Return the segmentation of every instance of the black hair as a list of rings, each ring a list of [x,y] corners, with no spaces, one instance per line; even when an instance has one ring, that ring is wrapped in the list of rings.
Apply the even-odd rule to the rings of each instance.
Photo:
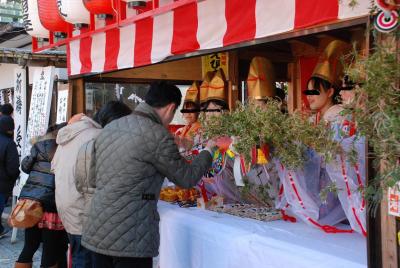
[[[180,106],[182,98],[181,91],[174,85],[170,84],[166,82],[155,82],[152,83],[148,92],[145,97],[145,102],[149,105],[154,108],[161,108],[166,106],[172,103],[176,105],[176,109]]]
[[[93,119],[103,127],[103,128],[108,124],[114,120],[128,115],[132,113],[132,111],[127,105],[120,101],[110,101],[101,107],[101,108],[95,115]]]
[[[333,104],[337,104],[340,103],[340,97],[339,95],[340,89],[338,86],[331,83],[330,82],[319,77],[312,77],[308,80],[307,85],[312,81],[314,82],[314,89],[317,90],[321,90],[321,89],[325,91],[330,90],[328,89],[333,88],[334,92],[332,98]]]
[[[14,110],[12,105],[8,103],[5,104],[0,106],[0,112],[4,115],[6,115],[11,116]]]
[[[277,87],[276,90],[276,96],[274,98],[282,102],[285,100],[286,96],[285,91],[281,88]]]
[[[1,115],[0,118],[0,133],[1,133],[9,137],[12,137],[13,135],[12,131],[14,130],[15,124],[14,126],[14,121],[12,117],[7,115]]]
[[[181,111],[181,113],[196,113],[200,112],[200,108],[198,104],[194,102],[185,102]]]
[[[207,101],[201,105],[201,110],[206,110],[206,109],[211,102],[216,103],[214,104],[221,106],[222,108],[220,109],[225,110],[229,110],[228,104],[224,101],[215,99],[212,99]]]
[[[46,134],[56,131],[57,131],[66,126],[67,126],[67,122],[63,122],[65,123],[54,124],[48,127],[47,132],[46,130]]]

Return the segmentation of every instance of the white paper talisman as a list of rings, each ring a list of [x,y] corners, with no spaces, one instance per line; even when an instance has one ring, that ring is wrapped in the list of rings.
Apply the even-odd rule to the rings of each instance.
[[[388,211],[389,215],[400,217],[400,183],[398,183],[393,187],[389,188],[388,193]]]
[[[59,124],[67,121],[68,99],[68,85],[66,85],[67,89],[63,89],[66,88],[62,85],[64,88],[61,90],[58,91],[57,108],[57,116],[56,123]],[[61,85],[59,85],[59,89],[61,89]]]
[[[28,155],[32,145],[30,143],[32,139],[41,136],[45,134],[48,127],[50,114],[51,100],[53,87],[54,77],[54,73],[55,69],[53,66],[49,66],[38,69],[36,69],[34,74],[33,81],[33,85],[30,106],[28,121],[27,132],[27,140],[25,148],[25,151]]]

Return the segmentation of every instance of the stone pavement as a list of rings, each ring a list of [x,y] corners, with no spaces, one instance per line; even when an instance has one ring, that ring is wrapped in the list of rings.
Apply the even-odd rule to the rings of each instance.
[[[18,230],[17,241],[12,244],[11,241],[11,230],[4,238],[0,238],[0,268],[14,268],[14,264],[18,257],[21,251],[24,246],[24,230]],[[33,268],[39,268],[40,266],[41,249],[40,247],[33,258]],[[10,212],[11,208],[7,207],[4,212],[2,222],[3,226],[7,226],[7,218]],[[153,259],[153,268],[158,268],[158,263],[159,259],[158,257]]]
[[[14,264],[23,248],[24,240],[24,230],[18,230],[17,241],[12,244],[11,241],[11,230],[4,238],[0,238],[0,268],[13,268]],[[41,248],[39,248],[34,257],[33,262],[33,268],[40,268]],[[10,212],[11,208],[7,207],[4,212],[2,222],[3,226],[7,226],[6,220]],[[153,263],[153,268],[158,268],[158,263],[159,259],[155,257]]]
[[[11,241],[11,229],[8,234],[0,239],[0,268],[13,268],[14,264],[23,248],[24,242],[24,230],[18,230],[17,241],[12,244]],[[40,266],[41,249],[40,248],[36,254],[35,253],[33,267],[35,268],[39,268]],[[7,217],[11,207],[7,207],[4,212],[2,220],[3,226],[8,226],[6,222]]]

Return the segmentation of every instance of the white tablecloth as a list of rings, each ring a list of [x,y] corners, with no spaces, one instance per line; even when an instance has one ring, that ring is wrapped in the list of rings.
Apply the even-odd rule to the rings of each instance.
[[[160,224],[160,268],[262,268],[267,267],[290,268],[304,267],[305,268],[328,267],[336,268],[367,267],[366,239],[358,234],[326,234],[321,231],[301,223],[292,223],[281,221],[275,221],[266,223],[250,219],[245,219],[224,214],[193,208],[182,208],[160,201],[158,207],[161,219]]]

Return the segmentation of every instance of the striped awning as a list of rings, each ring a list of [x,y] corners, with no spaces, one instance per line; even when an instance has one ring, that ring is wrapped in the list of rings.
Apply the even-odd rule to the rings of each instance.
[[[113,29],[69,42],[67,49],[69,59],[68,64],[70,75],[105,72],[147,65],[160,62],[170,56],[184,54],[200,50],[220,48],[227,46],[309,27],[323,23],[336,22],[368,15],[370,0],[359,0],[355,7],[349,7],[350,0],[220,0],[204,0],[182,6],[154,16],[148,17],[125,26]],[[164,2],[174,0],[160,0]]]

